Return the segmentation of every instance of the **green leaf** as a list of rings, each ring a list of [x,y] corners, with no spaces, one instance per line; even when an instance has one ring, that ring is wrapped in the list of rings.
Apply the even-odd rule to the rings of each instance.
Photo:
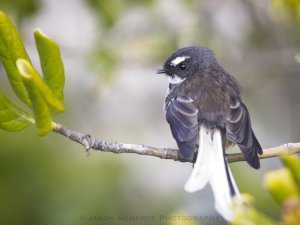
[[[65,80],[63,63],[60,55],[60,51],[58,45],[38,29],[34,33],[35,40],[39,55],[40,59],[41,66],[43,73],[44,80],[50,88],[54,94],[62,103],[64,102],[63,91]]]
[[[30,62],[30,60],[26,52],[22,42],[14,26],[7,15],[0,10],[0,57],[6,71],[9,80],[13,89],[16,94],[22,101],[28,105],[30,105],[30,100],[27,93],[22,81],[21,77],[16,67],[16,61],[21,58],[25,59]]]
[[[38,134],[42,136],[42,135],[46,135],[51,130],[51,126],[52,120],[50,110],[46,101],[35,81],[37,76],[38,76],[29,62],[25,60],[21,59],[18,59],[20,60],[17,60],[17,67],[22,77],[23,82],[28,93],[31,101],[32,103],[32,108],[35,118],[36,123],[38,130]]]
[[[297,155],[284,155],[280,157],[285,166],[290,170],[295,182],[296,182],[298,189],[299,193],[300,191],[300,161]]]
[[[279,225],[279,223],[278,223],[266,215],[258,211],[253,207],[252,206],[247,208],[245,207],[241,207],[243,208],[240,212],[235,215],[232,221],[230,221],[230,224],[235,225]]]
[[[33,77],[31,78],[35,84],[34,88],[38,90],[45,101],[48,105],[59,111],[63,111],[64,109],[64,105],[60,102],[62,101],[58,100],[51,90],[41,77],[28,61],[27,61],[23,59],[19,59],[16,63],[19,71],[23,77],[27,75]],[[27,91],[29,90],[26,87]],[[30,99],[32,100],[31,96]]]
[[[5,96],[1,93],[0,94],[0,128],[5,130],[8,131],[19,131],[27,127],[30,123],[34,123],[34,119],[27,113],[19,108],[15,105]]]
[[[278,223],[266,215],[258,211],[254,208],[253,203],[254,200],[252,196],[248,194],[242,194],[241,196],[243,200],[243,204],[237,203],[239,204],[234,204],[234,216],[232,220],[231,219],[230,224],[235,225],[262,225],[260,224],[267,225],[279,225],[279,223]],[[240,199],[238,199],[239,203]]]
[[[282,169],[272,171],[266,174],[264,180],[265,187],[266,187],[276,201],[280,204],[282,204],[287,198],[297,196],[299,195],[297,187],[290,170],[286,168],[282,168]]]

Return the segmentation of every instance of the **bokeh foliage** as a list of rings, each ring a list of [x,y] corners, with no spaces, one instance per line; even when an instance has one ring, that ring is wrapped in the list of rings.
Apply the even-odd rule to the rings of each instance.
[[[255,224],[276,225],[280,224],[289,225],[296,225],[300,223],[300,160],[297,155],[281,155],[281,160],[285,167],[283,168],[268,172],[265,176],[264,181],[264,186],[280,206],[281,210],[281,221],[279,222],[274,221],[274,220],[266,215],[255,209],[253,205],[254,201],[253,197],[248,195],[244,197],[246,204],[244,207],[237,206],[236,210],[236,214],[231,224],[237,225],[250,224]]]
[[[33,15],[39,10],[40,2],[39,0],[8,0],[10,1],[4,0],[0,0],[1,11],[2,10],[3,10],[10,13],[13,16],[17,23],[17,25],[20,25],[22,21],[23,20]]]

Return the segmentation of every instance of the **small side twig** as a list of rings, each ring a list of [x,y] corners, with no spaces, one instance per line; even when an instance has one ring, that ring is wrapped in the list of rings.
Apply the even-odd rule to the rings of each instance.
[[[86,151],[89,151],[90,149],[119,154],[122,153],[132,153],[141,155],[154,156],[163,159],[170,159],[175,161],[186,162],[193,162],[191,161],[186,161],[180,158],[177,149],[167,148],[161,148],[149,146],[142,144],[129,144],[118,142],[110,142],[97,139],[90,135],[84,134],[80,132],[74,131],[58,123],[53,123],[52,130],[70,139],[71,140],[82,144]],[[291,154],[300,153],[300,143],[287,143],[277,147],[269,148],[263,150],[263,155],[258,156],[262,159],[276,157],[282,154]],[[229,163],[244,161],[243,155],[240,153],[235,153],[233,154],[229,154],[226,156]]]

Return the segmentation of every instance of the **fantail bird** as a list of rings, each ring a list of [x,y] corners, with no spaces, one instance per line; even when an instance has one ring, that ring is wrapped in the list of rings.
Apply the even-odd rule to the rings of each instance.
[[[236,79],[222,68],[218,63],[212,51],[206,47],[198,46],[181,48],[171,55],[165,62],[163,67],[156,72],[159,74],[166,74],[169,81],[169,85],[165,103],[165,107],[166,118],[170,126],[172,134],[177,143],[179,150],[179,156],[184,159],[189,160],[196,159],[193,171],[185,186],[185,191],[192,192],[202,189],[209,182],[213,191],[215,202],[215,208],[225,219],[230,220],[233,215],[233,206],[232,197],[236,195],[239,199],[240,194],[230,170],[225,155],[225,148],[231,144],[237,144],[241,150],[244,157],[248,164],[257,170],[260,166],[258,154],[262,154],[262,149],[252,129],[248,109],[242,101],[240,94],[240,87]]]

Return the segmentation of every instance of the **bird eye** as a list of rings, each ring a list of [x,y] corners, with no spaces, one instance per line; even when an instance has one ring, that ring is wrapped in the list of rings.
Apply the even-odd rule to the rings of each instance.
[[[185,70],[186,69],[186,65],[182,63],[181,64],[180,62],[179,67],[181,70]]]

